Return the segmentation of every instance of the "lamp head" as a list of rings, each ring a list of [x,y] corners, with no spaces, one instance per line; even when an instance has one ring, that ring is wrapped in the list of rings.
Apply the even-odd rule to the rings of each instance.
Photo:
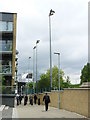
[[[37,40],[36,43],[37,44],[41,41],[39,40]]]
[[[50,16],[54,14],[56,12],[51,9],[49,15]]]
[[[56,52],[53,53],[56,54],[60,55],[60,53]]]
[[[31,58],[30,56],[29,59]]]
[[[35,46],[32,48],[35,49],[37,47]]]

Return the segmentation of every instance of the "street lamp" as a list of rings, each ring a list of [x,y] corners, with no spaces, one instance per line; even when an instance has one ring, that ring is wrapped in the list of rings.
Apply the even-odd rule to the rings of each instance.
[[[28,90],[29,88],[29,70],[30,62],[28,65]],[[32,57],[29,57],[29,61],[31,58]]]
[[[16,66],[15,66],[16,78],[16,91],[14,92],[18,93],[18,82],[17,78],[18,78],[17,74],[18,70],[18,57],[16,57],[15,62]]]
[[[49,15],[49,35],[50,39],[49,37],[50,41],[50,73],[51,85],[51,91],[52,89],[52,59],[51,46],[51,21],[50,16],[54,15],[55,11],[54,12],[51,8]]]
[[[57,52],[53,53],[58,55],[58,62],[59,74],[59,110],[60,108],[60,53],[55,53]]]
[[[35,59],[34,61],[35,56],[34,51],[36,48],[36,46],[34,46],[33,49],[33,92],[35,92],[34,88],[36,87],[34,87],[35,75],[34,67]]]
[[[30,63],[28,63],[28,79],[29,77],[29,71]],[[29,57],[29,61],[31,58],[32,57]],[[28,80],[29,82],[29,79]]]
[[[37,45],[40,41],[41,40],[37,40],[36,43],[36,92],[38,92],[37,89],[38,89],[37,78]]]

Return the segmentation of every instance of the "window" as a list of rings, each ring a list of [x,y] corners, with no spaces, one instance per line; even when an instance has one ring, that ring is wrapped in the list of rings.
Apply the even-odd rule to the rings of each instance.
[[[0,31],[13,31],[13,22],[0,21]]]

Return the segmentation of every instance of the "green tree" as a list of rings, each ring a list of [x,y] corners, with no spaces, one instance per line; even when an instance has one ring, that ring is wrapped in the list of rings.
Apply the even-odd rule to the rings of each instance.
[[[40,77],[40,81],[37,83],[40,85],[38,85],[40,89],[41,87],[44,88],[50,87],[50,80],[51,82],[50,77],[50,69],[48,69],[46,73],[47,74],[42,74]],[[57,66],[54,66],[52,69],[52,87],[55,88],[59,88],[59,68],[58,70]],[[64,71],[63,72],[61,68],[60,71],[60,87],[63,87],[63,83]]]
[[[40,80],[38,82],[38,87],[39,89],[43,88],[44,89],[45,88],[49,88],[50,86],[50,80],[49,80],[47,75],[45,74],[43,74],[40,76]]]
[[[33,82],[30,82],[26,84],[26,88],[29,87],[31,89],[33,89]]]
[[[81,85],[83,82],[90,82],[90,63],[86,63],[88,64],[84,66],[84,67],[81,71],[81,77],[80,75],[81,83],[80,81]]]
[[[71,86],[69,85],[71,85],[69,76],[66,76],[68,77],[64,77],[66,78],[65,82],[63,82],[63,88],[67,88]]]
[[[33,82],[30,82],[29,84],[29,88],[32,89],[33,89]]]
[[[66,78],[66,82],[69,86],[70,82],[70,79],[68,75]]]

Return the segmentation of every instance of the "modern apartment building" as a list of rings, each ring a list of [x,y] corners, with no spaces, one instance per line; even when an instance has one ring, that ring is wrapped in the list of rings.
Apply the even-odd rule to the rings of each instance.
[[[16,23],[17,15],[16,13],[12,13],[0,12],[0,76],[4,77],[5,81],[4,79],[4,84],[7,86],[13,86],[15,81],[15,64],[16,48]]]

